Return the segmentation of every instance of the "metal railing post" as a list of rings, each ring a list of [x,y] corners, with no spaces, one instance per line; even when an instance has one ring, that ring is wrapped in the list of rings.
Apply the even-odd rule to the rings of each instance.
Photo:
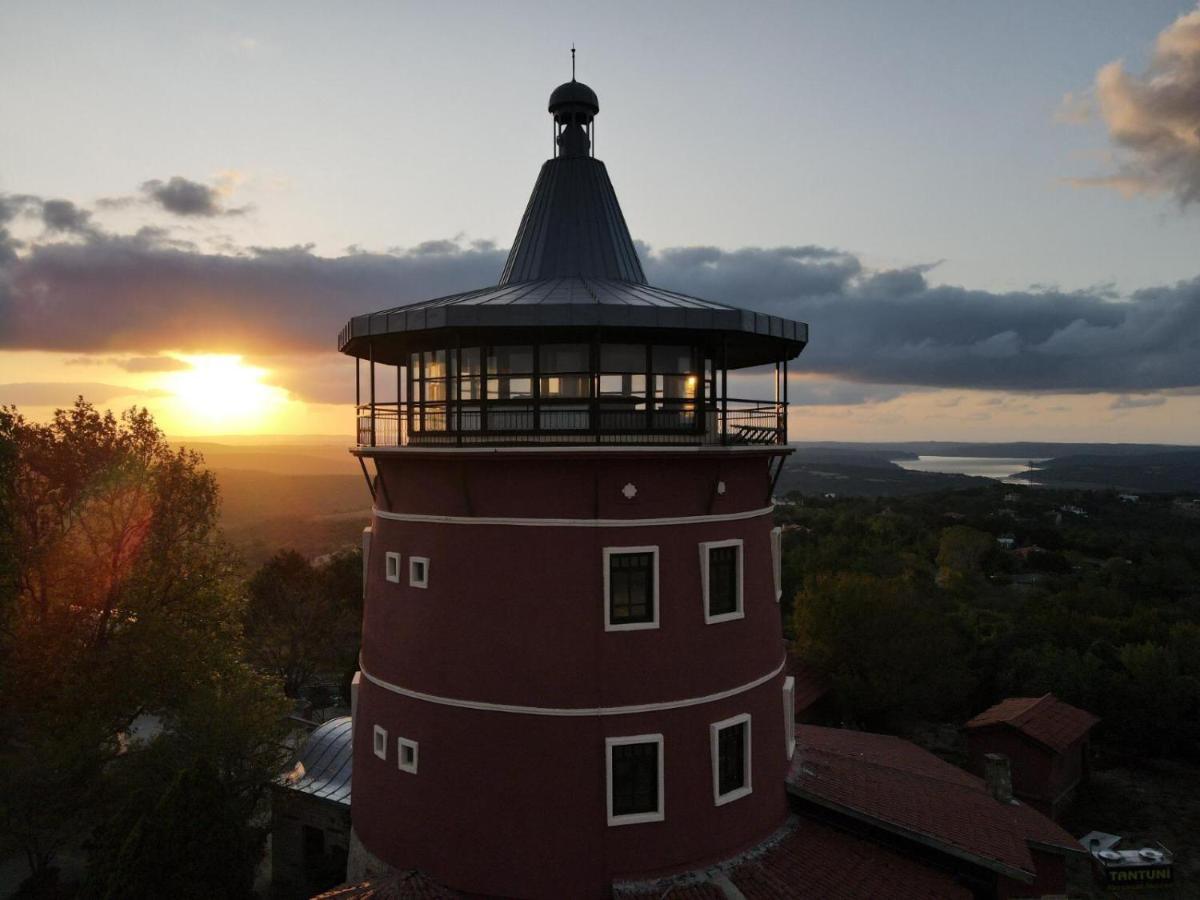
[[[376,413],[375,372],[375,362],[373,350],[373,341],[368,344],[369,354],[369,365],[370,373],[369,382],[370,414],[370,446],[376,447],[376,423],[375,419]]]

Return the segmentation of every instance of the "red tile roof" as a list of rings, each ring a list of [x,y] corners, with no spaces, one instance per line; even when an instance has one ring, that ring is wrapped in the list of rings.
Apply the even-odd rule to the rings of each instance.
[[[1062,852],[1081,851],[1076,839],[1033,808],[1020,804],[1004,804],[994,800],[982,780],[899,738],[817,726],[797,725],[797,749],[787,780],[789,793],[870,823],[1023,881],[1030,881],[1037,875],[1030,847],[1034,845]]]
[[[922,864],[872,842],[811,820],[801,819],[797,827],[785,839],[762,856],[734,867],[728,877],[748,900],[788,900],[793,897],[825,900],[876,900],[883,897],[903,897],[912,900],[967,900],[973,895],[949,874]]]
[[[1070,705],[1049,694],[1034,698],[1008,698],[979,714],[966,724],[966,729],[977,729],[1006,724],[1053,750],[1063,752],[1085,735],[1100,721],[1097,717],[1086,711]]]
[[[753,851],[737,861],[652,884],[614,885],[614,897],[623,900],[722,900],[728,896],[717,881],[730,882],[748,900],[876,900],[883,897],[902,897],[908,900],[969,900],[971,893],[950,874],[915,861],[867,839],[852,835],[825,823],[794,817],[785,836],[760,851]]]
[[[443,887],[422,873],[410,870],[393,872],[389,874],[378,876],[353,884],[344,884],[315,896],[311,900],[460,900],[465,896],[457,892]]]

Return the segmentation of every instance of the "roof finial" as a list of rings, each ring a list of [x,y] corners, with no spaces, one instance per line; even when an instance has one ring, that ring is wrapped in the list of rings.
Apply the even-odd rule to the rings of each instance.
[[[576,53],[574,44],[572,43],[571,51],[572,63],[572,81],[576,81],[575,53]]]

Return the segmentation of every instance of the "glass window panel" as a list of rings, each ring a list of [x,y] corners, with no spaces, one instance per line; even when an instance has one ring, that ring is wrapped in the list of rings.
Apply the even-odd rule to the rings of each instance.
[[[653,596],[653,553],[647,552],[632,553],[612,553],[609,558],[609,620],[612,625],[650,622],[654,621]]]
[[[437,379],[424,381],[424,400],[427,402],[443,402],[447,399],[446,392],[446,383],[445,379]]]
[[[446,374],[446,350],[437,350],[435,351],[427,351],[422,354],[424,367],[423,374],[423,378],[443,378]]]
[[[488,378],[488,398],[501,400],[512,399],[527,399],[532,397],[532,377],[520,377],[505,376]]]
[[[465,376],[477,376],[481,374],[481,355],[480,348],[476,347],[470,347],[461,349],[461,374]]]
[[[445,406],[427,406],[421,407],[420,416],[421,428],[425,431],[445,431],[447,422]]]
[[[724,795],[745,786],[745,730],[747,726],[745,721],[718,731],[718,793]]]
[[[658,743],[639,743],[612,746],[612,809],[614,816],[656,812],[658,808]]]
[[[533,369],[533,354],[532,347],[527,345],[515,345],[513,346],[503,346],[491,348],[488,358],[488,374],[512,374],[531,373]]]
[[[540,371],[544,373],[589,372],[591,368],[589,358],[589,347],[585,344],[550,344],[540,346]]]
[[[609,374],[600,376],[600,396],[623,397],[644,397],[645,391],[646,379],[644,374]]]
[[[655,345],[652,351],[652,371],[656,373],[686,373],[692,370],[693,350],[688,346],[663,346]]]
[[[601,371],[608,372],[646,372],[646,349],[644,345],[628,344],[603,344],[601,348]]]
[[[477,377],[463,377],[459,382],[459,398],[463,400],[477,400],[481,399],[481,379]]]
[[[709,547],[709,615],[713,616],[737,612],[738,557],[737,546]]]
[[[540,390],[542,398],[586,398],[591,396],[591,375],[580,375],[559,375],[542,377]]]
[[[655,397],[662,398],[691,399],[695,397],[697,392],[697,376],[692,374],[682,375],[667,375],[657,374],[654,376],[655,382]]]

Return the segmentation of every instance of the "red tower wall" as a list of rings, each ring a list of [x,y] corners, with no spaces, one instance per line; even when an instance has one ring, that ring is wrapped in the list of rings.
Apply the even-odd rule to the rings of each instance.
[[[768,465],[772,450],[577,450],[550,451],[402,452],[376,455],[380,476],[368,570],[360,693],[355,724],[354,828],[366,848],[392,866],[420,869],[450,886],[473,892],[531,897],[606,896],[611,880],[689,869],[733,854],[770,834],[786,817],[782,644],[772,568]],[[608,825],[605,737],[663,734],[664,821]],[[659,628],[633,631],[605,631],[604,547],[658,546]],[[700,542],[742,539],[744,618],[706,625],[702,597]],[[744,712],[751,718],[751,794],[721,805],[714,803],[709,725]],[[397,766],[396,737],[418,741],[418,772],[410,775]],[[409,556],[429,558],[428,588],[409,587]],[[402,553],[400,584],[385,580],[384,557],[387,550]],[[374,726],[388,729],[387,760],[373,754]],[[614,708],[644,705],[654,708],[636,712]]]

